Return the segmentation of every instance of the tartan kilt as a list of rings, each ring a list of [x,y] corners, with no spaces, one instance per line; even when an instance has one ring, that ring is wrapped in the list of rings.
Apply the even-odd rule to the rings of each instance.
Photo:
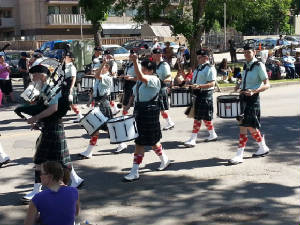
[[[260,98],[258,94],[257,94],[250,96],[240,95],[242,114],[239,126],[250,127],[256,128],[260,128],[261,127],[260,120]]]
[[[34,164],[41,164],[47,161],[56,161],[61,163],[64,167],[71,168],[72,165],[70,156],[66,141],[64,128],[62,122],[58,121],[50,123],[45,122],[40,135],[36,142],[36,152],[34,156]]]
[[[161,89],[159,95],[159,100],[160,110],[163,111],[168,110],[169,108],[168,92],[168,88],[166,87],[162,88]]]
[[[158,103],[156,102],[138,102],[140,103],[135,103],[134,114],[135,115],[135,119],[139,136],[135,139],[135,143],[139,145],[146,146],[152,146],[158,143],[162,137],[162,136],[159,119],[160,112],[160,108]]]
[[[196,93],[195,104],[195,112],[194,119],[198,120],[202,120],[211,121],[213,118],[213,91],[204,91]]]
[[[113,115],[111,110],[109,101],[107,97],[103,97],[99,99],[95,98],[95,107],[99,107],[99,108],[103,115],[109,119],[113,118]],[[100,130],[106,131],[108,130],[107,125],[106,123],[104,124],[100,127]]]
[[[124,93],[122,101],[122,104],[126,106],[128,105],[130,97],[133,95],[133,91],[132,89],[136,83],[135,81],[131,81],[125,80],[124,83]]]

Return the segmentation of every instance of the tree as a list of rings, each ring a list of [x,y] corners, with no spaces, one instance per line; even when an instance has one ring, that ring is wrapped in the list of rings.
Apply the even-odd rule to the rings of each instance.
[[[201,37],[204,31],[203,20],[205,5],[208,0],[180,0],[177,8],[172,5],[170,0],[118,0],[115,6],[115,10],[123,12],[127,9],[133,9],[137,10],[137,14],[134,16],[133,20],[138,23],[144,23],[145,21],[149,24],[152,24],[154,22],[162,22],[171,25],[174,35],[181,34],[187,39],[190,49],[192,62],[192,66],[196,65],[195,64],[196,56],[196,50],[200,48],[201,42]]]
[[[113,8],[113,4],[114,4],[116,0],[80,0],[79,2],[79,6],[83,8],[86,16],[87,20],[91,21],[93,29],[94,36],[95,46],[100,46],[101,44],[101,26],[102,22],[106,20],[108,16],[108,12]]]

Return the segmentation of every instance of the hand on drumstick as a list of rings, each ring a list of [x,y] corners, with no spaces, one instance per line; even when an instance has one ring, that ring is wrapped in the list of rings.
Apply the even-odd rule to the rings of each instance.
[[[32,116],[31,118],[27,119],[27,123],[33,125],[36,121],[37,123],[37,119],[36,116]]]
[[[247,96],[251,96],[255,94],[255,90],[248,89],[246,90],[241,91],[241,93],[246,95]]]
[[[131,80],[132,77],[128,75],[126,75],[122,77],[126,80]]]

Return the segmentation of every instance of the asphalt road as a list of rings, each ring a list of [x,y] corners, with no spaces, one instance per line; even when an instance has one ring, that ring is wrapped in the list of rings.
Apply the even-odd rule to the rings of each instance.
[[[82,178],[86,179],[85,185],[80,189],[81,209],[79,221],[87,220],[95,224],[108,225],[143,224],[164,225],[214,225],[218,224],[269,225],[294,225],[299,223],[299,187],[300,183],[299,168],[299,133],[300,129],[299,112],[299,84],[272,88],[261,95],[262,107],[262,132],[271,151],[267,157],[259,158],[251,157],[258,147],[250,136],[245,153],[245,162],[235,166],[227,166],[227,160],[233,156],[237,148],[238,138],[238,128],[235,120],[215,118],[214,122],[216,131],[219,136],[219,141],[205,144],[203,140],[208,134],[203,126],[198,145],[194,148],[184,148],[182,143],[189,138],[193,121],[183,116],[184,108],[172,108],[169,113],[176,123],[175,129],[163,133],[162,144],[173,164],[165,171],[159,172],[154,170],[160,165],[157,157],[151,150],[146,153],[140,170],[141,180],[131,183],[125,183],[121,182],[123,175],[127,174],[131,167],[134,148],[133,142],[129,142],[129,148],[120,154],[112,154],[117,145],[110,145],[106,134],[101,134],[93,158],[88,160],[78,160],[76,154],[86,149],[89,141],[86,131],[71,122],[75,115],[71,113],[64,119],[68,146],[74,162],[74,167]],[[31,189],[33,184],[33,170],[32,157],[34,153],[34,145],[39,132],[30,130],[28,125],[14,114],[12,107],[0,108],[1,115],[0,130],[0,140],[5,150],[14,161],[0,169],[0,225],[22,224],[27,208],[18,200]]]

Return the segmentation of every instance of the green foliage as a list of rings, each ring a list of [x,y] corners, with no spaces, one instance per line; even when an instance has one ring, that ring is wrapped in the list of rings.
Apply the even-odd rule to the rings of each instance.
[[[108,15],[108,13],[112,8],[112,7],[115,2],[115,0],[79,0],[79,6],[83,7],[85,12],[86,18],[89,20],[94,24],[96,23],[100,23],[106,20]]]

